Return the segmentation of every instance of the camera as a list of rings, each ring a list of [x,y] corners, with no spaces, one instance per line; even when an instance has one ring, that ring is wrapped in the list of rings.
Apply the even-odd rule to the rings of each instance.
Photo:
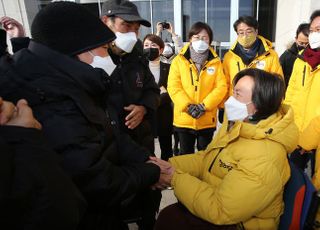
[[[169,29],[170,28],[170,24],[165,21],[160,23],[161,24],[163,29]]]

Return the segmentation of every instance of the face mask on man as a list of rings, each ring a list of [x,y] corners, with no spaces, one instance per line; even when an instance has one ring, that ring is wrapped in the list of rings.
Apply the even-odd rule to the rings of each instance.
[[[208,43],[207,43],[202,40],[196,40],[198,41],[193,41],[192,44],[192,46],[195,51],[195,52],[200,53],[204,53],[207,49],[208,51],[209,46]]]
[[[93,61],[90,65],[95,68],[100,68],[104,70],[108,75],[111,75],[114,70],[116,67],[116,66],[113,62],[110,56],[103,57],[97,56],[95,56],[90,50],[89,52],[92,56],[93,57]]]
[[[296,44],[297,50],[300,51],[306,48],[307,47]]]
[[[134,32],[130,32],[126,33],[115,32],[116,37],[115,41],[115,45],[119,48],[121,49],[127,53],[131,53],[137,41],[137,37],[135,33]]]
[[[240,45],[245,48],[250,48],[252,45],[256,40],[256,35],[253,33],[249,34],[248,34],[244,36],[238,36],[238,38],[237,39]]]
[[[248,103],[249,104],[253,102],[246,103],[242,103],[236,99],[232,96],[231,95],[227,101],[226,101],[224,105],[225,107],[227,118],[230,121],[236,121],[238,120],[242,121],[247,117],[249,116],[247,108]]]
[[[310,32],[308,39],[309,37],[309,44],[311,48],[311,49],[315,49],[320,47],[320,32]]]
[[[153,61],[159,57],[159,49],[157,48],[145,48],[143,51],[143,53],[145,56],[149,61]]]

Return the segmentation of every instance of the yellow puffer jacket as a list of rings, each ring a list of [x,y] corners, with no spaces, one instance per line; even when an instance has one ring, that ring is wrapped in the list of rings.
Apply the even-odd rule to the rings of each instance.
[[[318,116],[312,120],[311,121],[307,128],[302,132],[299,138],[299,146],[308,151],[313,149],[317,149],[316,154],[316,160],[315,173],[313,177],[313,183],[316,187],[318,191],[320,188],[320,116]]]
[[[287,153],[295,149],[298,139],[298,131],[293,121],[293,113],[291,107],[283,106],[279,111],[266,119],[254,124],[237,121],[228,132],[227,130],[228,121],[224,122],[221,128],[206,150],[193,154],[174,157],[169,160],[176,169],[172,179],[172,184],[176,197],[195,215],[205,220],[218,225],[229,224],[242,224],[246,230],[271,230],[277,228],[284,206],[282,197],[285,184],[290,176],[290,169],[287,159]]]
[[[226,80],[223,71],[222,63],[214,50],[210,47],[209,57],[199,74],[195,65],[190,58],[189,42],[172,61],[168,78],[168,85],[167,90],[174,104],[174,120],[173,122],[176,127],[198,130],[208,128],[212,128],[216,126],[216,118],[217,108],[227,93],[227,89]],[[187,108],[189,104],[199,104],[204,103],[206,109],[205,114],[198,119],[192,118],[187,112]]]
[[[309,124],[312,119],[320,115],[320,65],[318,65],[313,71],[311,66],[306,62],[299,57],[295,61],[292,73],[286,93],[285,99],[285,103],[291,105],[293,109],[294,113],[294,120],[300,131],[304,130]]]
[[[261,48],[258,53],[258,56],[248,65],[244,64],[241,57],[237,55],[236,48],[238,42],[235,42],[231,48],[225,55],[223,61],[223,65],[224,73],[226,77],[229,88],[229,95],[232,95],[233,90],[232,86],[232,82],[236,74],[242,70],[248,68],[256,68],[264,70],[270,72],[276,73],[283,76],[283,73],[281,65],[279,61],[279,57],[272,47],[272,43],[268,40],[261,36],[258,36],[258,39],[260,39],[263,45],[263,49]]]

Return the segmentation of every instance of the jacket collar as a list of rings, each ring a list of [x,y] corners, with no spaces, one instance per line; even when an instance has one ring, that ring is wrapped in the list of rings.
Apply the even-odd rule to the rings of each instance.
[[[103,70],[94,68],[87,64],[80,61],[76,59],[60,53],[53,50],[48,47],[30,40],[30,43],[28,49],[35,55],[39,57],[60,72],[65,76],[69,78],[73,81],[79,86],[86,91],[96,95],[104,94],[106,89],[105,84],[103,84],[104,80],[107,78],[107,74]]]

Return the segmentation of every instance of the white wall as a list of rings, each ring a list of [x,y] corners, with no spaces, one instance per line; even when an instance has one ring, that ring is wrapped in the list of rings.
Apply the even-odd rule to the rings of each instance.
[[[309,22],[309,18],[313,11],[320,8],[320,0],[278,0],[277,13],[276,31],[275,44],[275,48],[279,55],[280,55],[286,50],[288,45],[294,41],[295,33],[298,25],[304,22]]]

